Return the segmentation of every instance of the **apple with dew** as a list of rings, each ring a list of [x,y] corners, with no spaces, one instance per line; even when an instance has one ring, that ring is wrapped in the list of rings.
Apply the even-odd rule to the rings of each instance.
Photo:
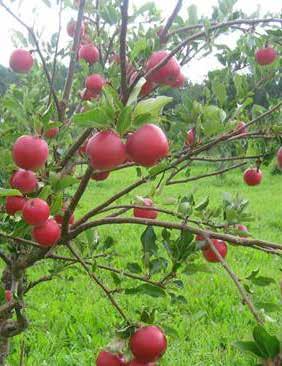
[[[17,189],[23,193],[31,193],[35,191],[37,189],[38,185],[38,181],[36,176],[34,172],[29,170],[27,170],[19,169],[19,170],[15,172],[12,176],[10,181],[11,187]]]
[[[23,135],[17,139],[13,146],[12,151],[12,156],[15,163],[18,167],[28,170],[36,170],[43,167],[48,158],[49,149],[48,148],[48,144],[41,138],[37,136]]]
[[[227,250],[228,250],[226,243],[224,241],[215,239],[212,239],[213,244],[223,259],[224,258],[225,258],[227,254]],[[210,246],[206,246],[202,251],[203,255],[208,262],[212,262],[217,263],[215,262],[220,262],[220,260],[214,252]]]
[[[50,247],[56,244],[59,240],[61,236],[61,230],[59,224],[53,219],[49,219],[46,221],[41,225],[33,227],[32,234],[33,239],[41,246],[44,247]]]
[[[97,47],[90,43],[91,44],[87,43],[89,44],[82,45],[79,50],[78,56],[80,60],[84,60],[91,65],[92,65],[98,61],[99,59],[99,51]]]
[[[158,70],[153,72],[147,79],[150,81],[162,84],[169,84],[176,81],[180,73],[180,66],[174,56],[168,60],[168,62]],[[164,50],[160,51],[157,51],[152,54],[148,60],[146,65],[145,74],[149,72],[161,62],[169,55],[169,52]]]
[[[156,164],[163,158],[167,156],[169,151],[169,144],[166,136],[162,130],[157,126],[153,124],[145,124],[136,131],[128,136],[126,147],[127,155],[136,163],[146,167],[150,167]]]
[[[24,221],[28,224],[31,225],[38,226],[36,225],[41,225],[45,222],[46,222],[49,217],[50,213],[50,209],[49,206],[46,201],[43,200],[39,198],[35,198],[27,201],[24,206],[22,212]]]
[[[273,47],[267,46],[256,51],[255,56],[256,60],[258,64],[263,66],[271,64],[275,61],[278,55],[277,56],[277,52]]]
[[[15,215],[15,213],[22,211],[23,208],[26,202],[26,200],[24,197],[20,196],[8,196],[6,199],[6,201],[5,208],[8,215]]]
[[[33,58],[31,53],[30,52],[23,49],[17,49],[11,54],[9,63],[10,67],[14,72],[21,73],[28,73],[31,69],[33,65]]]
[[[148,198],[144,198],[143,200],[142,198],[142,204],[137,203],[138,207],[140,204],[140,206],[149,207],[147,208],[134,208],[133,212],[134,216],[134,217],[141,218],[156,219],[158,215],[158,211],[151,209],[149,209],[153,207],[153,202],[152,200]]]
[[[167,348],[167,341],[164,333],[159,327],[155,326],[144,326],[146,327],[139,328],[131,337],[129,342],[129,346],[136,360],[142,363],[154,362],[162,357],[165,352]]]
[[[250,186],[255,186],[260,184],[262,180],[263,176],[263,175],[260,169],[256,168],[249,168],[245,170],[243,177],[245,183]]]
[[[88,157],[91,165],[94,169],[99,170],[108,170],[120,165],[124,163],[127,157],[126,154],[125,146],[118,134],[111,130],[106,130],[97,133],[91,138],[89,140],[87,144],[86,151]]]

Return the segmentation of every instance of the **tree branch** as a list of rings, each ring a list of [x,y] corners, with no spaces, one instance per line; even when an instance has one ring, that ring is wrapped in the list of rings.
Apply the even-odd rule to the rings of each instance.
[[[159,36],[161,43],[163,43],[167,42],[167,35],[168,31],[172,25],[182,6],[183,2],[183,0],[177,0],[177,2],[175,8],[174,8],[172,13],[168,19],[164,27],[160,33]]]

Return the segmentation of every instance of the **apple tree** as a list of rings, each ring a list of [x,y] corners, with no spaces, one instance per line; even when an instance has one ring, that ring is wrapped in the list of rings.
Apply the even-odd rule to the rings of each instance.
[[[238,342],[239,348],[254,352],[264,365],[281,365],[280,341],[264,329],[265,313],[255,306],[247,286],[241,282],[228,263],[228,246],[260,251],[268,255],[282,256],[282,244],[251,237],[245,224],[249,217],[245,210],[247,200],[227,195],[221,207],[210,207],[208,198],[198,203],[191,193],[179,197],[171,209],[154,204],[154,198],[163,193],[170,185],[192,187],[198,180],[242,169],[242,183],[254,187],[263,180],[263,166],[275,156],[277,167],[282,168],[281,134],[281,107],[281,74],[281,18],[274,15],[262,18],[257,14],[251,17],[233,9],[235,1],[221,0],[210,18],[198,17],[195,6],[188,7],[188,17],[182,17],[183,0],[177,0],[168,19],[163,20],[153,2],[136,8],[129,0],[117,1],[59,0],[52,2],[44,0],[39,6],[53,7],[58,16],[58,30],[48,42],[41,39],[39,27],[27,24],[14,10],[14,2],[0,0],[1,9],[21,25],[26,34],[15,33],[16,48],[10,56],[10,69],[19,76],[1,99],[0,142],[1,217],[0,236],[1,240],[2,280],[0,315],[0,364],[4,366],[9,353],[10,340],[25,331],[28,326],[25,299],[33,288],[53,278],[58,270],[61,274],[71,266],[80,266],[86,275],[104,294],[120,317],[119,340],[107,346],[97,355],[96,366],[151,366],[161,362],[167,348],[167,337],[162,324],[155,324],[153,314],[143,313],[130,318],[107,283],[107,273],[114,277],[116,286],[123,289],[121,296],[143,295],[171,297],[173,301],[184,302],[185,298],[172,287],[177,284],[182,285],[177,276],[199,256],[209,263],[219,263],[237,288],[243,303],[253,316],[257,324],[253,332],[254,342]],[[145,226],[141,238],[143,257],[125,268],[118,268],[100,261],[112,240],[97,253],[95,234],[101,226],[134,225]],[[126,171],[136,169],[137,179],[127,186],[116,187],[116,193],[92,208],[82,216],[76,210],[91,180],[98,181],[109,179],[118,170]],[[204,57],[214,52],[224,68],[209,73],[208,78],[200,88],[190,87],[186,79],[189,75],[189,62],[196,57]],[[53,262],[56,270],[32,282],[27,273],[33,265]],[[206,174],[190,176],[188,168],[202,162],[220,167]],[[234,49],[218,42],[225,34],[234,34],[238,39]],[[144,186],[148,194],[130,201],[129,194]],[[63,49],[60,42],[62,31],[69,35],[69,44]],[[62,20],[71,10],[74,16],[62,30]],[[81,245],[86,239],[92,250],[82,250]],[[274,91],[269,93],[265,90],[271,84]],[[254,273],[249,280],[257,281]]]

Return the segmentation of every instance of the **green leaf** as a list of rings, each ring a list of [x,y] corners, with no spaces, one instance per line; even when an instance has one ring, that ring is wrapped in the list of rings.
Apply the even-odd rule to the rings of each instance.
[[[148,226],[142,234],[141,236],[141,240],[143,248],[144,255],[150,254],[148,255],[150,256],[157,253],[158,248],[156,244],[156,242],[157,238],[154,230],[152,226]]]
[[[150,98],[139,102],[136,106],[134,112],[134,120],[138,115],[143,115],[148,113],[153,116],[159,119],[159,118],[164,107],[165,106],[173,101],[172,97],[163,96],[159,96],[155,98]]]
[[[196,273],[202,272],[203,273],[211,273],[212,271],[210,267],[210,266],[203,264],[188,263],[183,271],[184,274],[188,275],[192,275]]]
[[[258,286],[263,286],[261,287],[268,286],[273,283],[275,283],[275,280],[274,279],[269,277],[259,276],[260,277],[255,277],[251,279],[252,283]]]
[[[142,77],[137,83],[133,90],[132,91],[128,99],[127,106],[129,106],[137,103],[137,100],[143,85],[146,83],[146,79]]]
[[[0,188],[0,197],[17,196],[22,196],[22,194],[19,190],[15,189],[8,189]]]
[[[144,308],[140,315],[140,320],[145,323],[149,324],[153,324],[155,319],[155,315],[156,309],[152,309],[152,310],[146,308],[145,310]]]
[[[142,269],[138,263],[128,263],[127,266],[127,268],[130,272],[135,273],[137,274],[142,273]]]
[[[280,343],[276,336],[271,336],[264,328],[263,326],[259,325],[254,328],[253,335],[255,341],[257,346],[264,355],[263,359],[264,358],[273,358],[279,354],[280,350]]]
[[[237,341],[239,342],[235,342],[234,345],[235,347],[244,352],[248,352],[253,354],[259,357],[264,357],[260,350],[257,346],[255,342],[249,341]]]
[[[160,272],[168,267],[168,261],[164,258],[160,257],[160,258],[153,259],[149,264],[150,272],[151,274],[155,274]]]
[[[84,128],[106,128],[110,126],[112,121],[111,120],[107,114],[105,110],[99,107],[97,107],[93,109],[83,113],[73,115],[73,120],[77,125],[78,126]]]
[[[200,211],[201,211],[207,208],[207,207],[209,203],[209,197],[206,197],[204,200],[197,205],[195,206],[195,210]]]
[[[281,310],[281,306],[280,304],[270,303],[260,302],[258,302],[255,304],[258,309],[263,309],[267,312],[271,313],[272,312],[279,312]]]
[[[57,180],[53,186],[53,189],[56,191],[60,191],[72,186],[73,185],[77,184],[79,181],[78,179],[74,177],[69,175],[70,176],[65,176]]]
[[[133,124],[136,128],[141,126],[146,123],[154,122],[155,120],[155,118],[149,113],[145,113],[137,116],[134,116]]]
[[[166,295],[166,294],[165,290],[159,287],[149,284],[143,284],[135,288],[129,288],[125,290],[125,294],[132,295],[141,294],[150,296],[156,298],[161,297],[165,297]]]
[[[198,21],[197,6],[193,4],[188,7],[188,25],[194,25],[198,23]]]
[[[122,110],[119,116],[119,118],[117,124],[117,128],[118,132],[122,135],[129,129],[131,125],[132,111],[132,107],[130,106],[125,106]]]

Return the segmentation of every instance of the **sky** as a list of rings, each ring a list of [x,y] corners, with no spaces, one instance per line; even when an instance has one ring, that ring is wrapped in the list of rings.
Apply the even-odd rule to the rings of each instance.
[[[47,8],[44,4],[43,0],[22,0],[22,5],[20,9],[14,8],[19,16],[27,23],[31,25],[35,23],[40,25],[44,30],[41,36],[41,40],[48,39],[49,35],[57,31],[57,21],[56,10]],[[1,28],[0,41],[0,65],[8,66],[10,54],[14,48],[11,40],[12,30],[19,30],[26,36],[26,31],[8,14],[0,6],[0,24]],[[281,0],[238,0],[235,9],[241,9],[248,14],[252,14],[259,6],[262,15],[272,12],[282,12]],[[200,81],[206,76],[207,70],[207,65],[209,65],[209,70],[220,67],[220,65],[212,54],[202,59],[194,59],[187,67],[185,72],[190,80],[195,82]],[[218,0],[184,0],[182,11],[183,15],[185,15],[187,7],[193,4],[197,6],[199,16],[203,15],[208,17],[212,12],[212,7],[217,4]],[[176,0],[155,0],[159,9],[162,11],[163,16],[169,15],[173,8]],[[63,26],[63,34],[62,43],[66,42],[67,38],[64,30],[69,19],[76,14],[71,12],[64,13]],[[131,0],[131,4],[142,5],[150,0]],[[234,36],[229,36],[225,39],[229,45],[234,43]],[[36,6],[39,9],[37,13],[33,13],[32,9]],[[55,4],[56,0],[49,0]],[[8,4],[12,2],[3,0]],[[41,2],[42,6],[37,5]],[[20,2],[16,1],[17,5]]]

